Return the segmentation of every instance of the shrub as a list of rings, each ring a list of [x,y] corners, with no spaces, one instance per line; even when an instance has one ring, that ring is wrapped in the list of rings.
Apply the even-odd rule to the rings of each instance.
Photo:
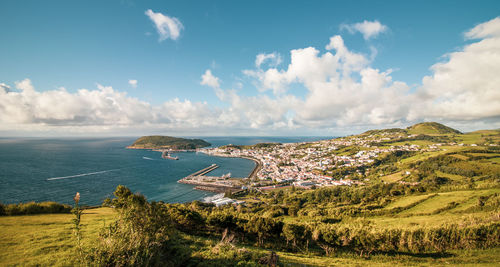
[[[10,204],[5,205],[0,204],[0,215],[26,215],[37,214],[58,213],[70,213],[72,208],[70,205],[62,204],[54,202],[43,202],[39,203],[31,202],[26,203]]]
[[[106,204],[110,205],[115,207],[118,213],[118,220],[114,223],[103,229],[100,235],[98,243],[89,251],[87,260],[89,265],[110,266],[180,266],[187,260],[190,253],[188,249],[179,247],[179,236],[175,228],[167,206],[163,203],[147,202],[145,197],[139,194],[134,194],[127,188],[123,186],[118,186],[114,194],[115,198],[111,200],[107,200]]]

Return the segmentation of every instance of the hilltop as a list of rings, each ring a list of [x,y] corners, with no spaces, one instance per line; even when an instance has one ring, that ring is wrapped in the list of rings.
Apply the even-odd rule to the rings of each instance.
[[[391,134],[397,133],[406,134],[414,134],[421,135],[419,134],[428,135],[438,135],[457,134],[461,134],[461,132],[457,130],[439,123],[435,122],[425,122],[421,123],[418,123],[408,127],[406,129],[396,128],[385,129],[369,130],[360,135],[370,135]]]
[[[419,123],[414,125],[407,128],[408,133],[413,134],[461,134],[461,132],[457,130],[436,122],[422,122],[424,123]]]
[[[167,149],[180,150],[193,149],[205,147],[210,146],[211,144],[201,139],[189,139],[167,136],[144,136],[137,139],[132,145],[127,147],[131,149]]]

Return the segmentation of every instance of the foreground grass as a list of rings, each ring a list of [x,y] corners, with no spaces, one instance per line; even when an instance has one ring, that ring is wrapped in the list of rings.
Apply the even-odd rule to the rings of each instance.
[[[75,243],[72,230],[73,214],[45,214],[43,215],[5,216],[0,218],[0,265],[5,266],[15,265],[30,266],[38,265],[47,266],[65,266],[77,264],[71,260],[75,252]],[[114,216],[114,211],[108,208],[93,209],[85,210],[82,216],[82,223],[84,246],[86,241],[93,240],[97,237],[99,230],[104,224],[112,221]]]
[[[497,266],[500,262],[500,248],[465,250],[452,250],[442,253],[423,253],[419,254],[403,253],[391,253],[374,254],[368,257],[361,257],[357,254],[352,252],[338,252],[331,256],[324,256],[321,250],[311,248],[309,251],[304,250],[294,252],[278,251],[279,260],[282,266],[439,266],[450,265],[454,266],[458,265],[463,266]],[[224,266],[225,260],[229,261],[234,254],[238,254],[250,252],[261,255],[268,255],[270,250],[253,246],[250,244],[238,244],[231,249],[220,249],[218,246],[218,240],[211,238],[186,236],[192,245],[191,248],[194,252],[192,256],[198,259],[201,266]]]
[[[484,250],[454,250],[442,253],[403,254],[405,253],[393,254],[376,254],[367,258],[358,256],[350,253],[341,253],[338,255],[330,257],[311,255],[305,255],[293,253],[278,253],[281,262],[286,266],[442,266],[446,265],[450,266],[497,266],[500,262],[500,248],[493,248]]]
[[[72,214],[46,214],[42,215],[32,215],[0,217],[0,266],[58,266],[79,265],[74,261],[75,243],[72,234]],[[404,253],[390,254],[374,254],[368,258],[362,257],[350,252],[340,252],[333,256],[329,257],[324,256],[321,250],[311,248],[310,251],[289,252],[277,251],[281,264],[285,266],[359,266],[363,265],[376,266],[416,266],[446,265],[497,266],[500,262],[500,248],[493,248],[484,250],[450,251],[444,253],[408,254]],[[193,260],[202,266],[223,266],[229,264],[234,253],[254,253],[258,255],[266,255],[270,253],[269,249],[255,247],[251,244],[235,244],[234,251],[225,252],[217,248],[219,238],[194,236],[182,234],[182,238],[191,249]],[[99,208],[85,211],[82,217],[83,240],[85,246],[96,239],[100,228],[104,225],[113,221],[115,214],[111,208]],[[410,225],[410,221],[415,222],[415,217],[407,218],[378,218],[378,223],[397,225]],[[444,217],[436,215],[434,216],[418,216],[423,220],[430,222]],[[452,219],[459,220],[459,215],[448,214]],[[388,220],[402,220],[400,221],[383,221]]]

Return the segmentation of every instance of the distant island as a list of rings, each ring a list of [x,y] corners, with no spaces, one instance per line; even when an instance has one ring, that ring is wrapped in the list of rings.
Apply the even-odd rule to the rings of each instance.
[[[206,147],[210,146],[211,144],[201,139],[190,139],[182,138],[167,136],[161,136],[144,136],[139,138],[131,145],[126,148],[133,149],[157,149],[180,150],[191,150],[199,148]]]

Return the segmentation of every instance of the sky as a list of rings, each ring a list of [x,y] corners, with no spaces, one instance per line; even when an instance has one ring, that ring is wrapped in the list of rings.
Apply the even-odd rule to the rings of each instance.
[[[0,3],[0,136],[133,136],[155,134],[190,136],[260,135],[279,136],[301,135],[336,136],[359,133],[365,130],[408,126],[423,121],[437,121],[464,131],[500,128],[500,1],[181,1],[17,1],[5,0]]]

